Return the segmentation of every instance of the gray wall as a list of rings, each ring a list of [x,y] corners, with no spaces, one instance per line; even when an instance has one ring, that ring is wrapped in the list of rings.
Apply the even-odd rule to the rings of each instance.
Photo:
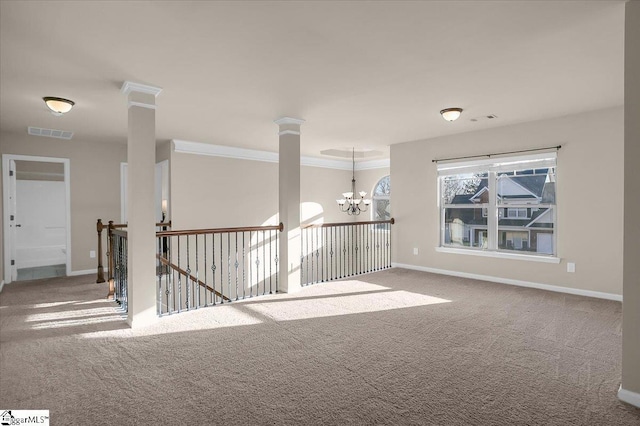
[[[395,263],[594,291],[622,295],[623,189],[623,107],[608,109],[548,120],[532,122],[395,145],[391,146],[392,203],[393,215],[397,221],[393,238]],[[558,256],[562,259],[560,265],[518,260],[492,258],[436,252],[435,248],[439,243],[439,211],[437,203],[437,171],[432,159],[473,155],[559,145],[564,146],[558,153],[557,187],[558,217]],[[576,273],[567,273],[567,262],[576,262]],[[413,248],[419,248],[419,255],[413,255]]]

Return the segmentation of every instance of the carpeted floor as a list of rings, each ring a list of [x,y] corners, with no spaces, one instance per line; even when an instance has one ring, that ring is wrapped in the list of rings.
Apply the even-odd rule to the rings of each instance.
[[[112,302],[104,301],[106,286],[94,284],[92,275],[8,284],[0,294],[0,409],[50,409],[52,425],[187,424],[191,425],[346,424],[495,425],[640,425],[640,410],[622,403],[615,397],[620,381],[621,303],[398,269],[392,269],[347,281],[317,284],[295,295],[274,295],[161,318],[155,326],[129,330]]]

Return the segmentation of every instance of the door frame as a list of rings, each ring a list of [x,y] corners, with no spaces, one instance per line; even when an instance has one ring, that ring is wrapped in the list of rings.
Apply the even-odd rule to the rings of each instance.
[[[71,217],[70,200],[71,196],[70,189],[70,159],[66,158],[36,156],[9,154],[2,154],[3,210],[3,252],[4,256],[3,263],[4,283],[11,283],[11,244],[13,239],[10,238],[9,201],[9,160],[58,163],[62,163],[64,168],[65,195],[66,199],[65,207],[66,227],[66,276],[71,275]]]

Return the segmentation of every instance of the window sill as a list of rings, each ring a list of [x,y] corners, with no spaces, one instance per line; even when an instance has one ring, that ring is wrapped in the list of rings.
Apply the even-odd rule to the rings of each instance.
[[[435,247],[436,252],[455,254],[460,254],[496,258],[519,260],[537,262],[559,264],[561,259],[559,257],[530,255],[513,253],[509,253],[490,251],[467,249],[461,249],[446,247]]]

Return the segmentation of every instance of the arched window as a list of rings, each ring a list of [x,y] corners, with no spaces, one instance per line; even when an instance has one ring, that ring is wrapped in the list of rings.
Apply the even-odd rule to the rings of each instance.
[[[390,176],[389,175],[380,179],[374,187],[372,206],[372,220],[388,220],[391,218],[390,207]]]

